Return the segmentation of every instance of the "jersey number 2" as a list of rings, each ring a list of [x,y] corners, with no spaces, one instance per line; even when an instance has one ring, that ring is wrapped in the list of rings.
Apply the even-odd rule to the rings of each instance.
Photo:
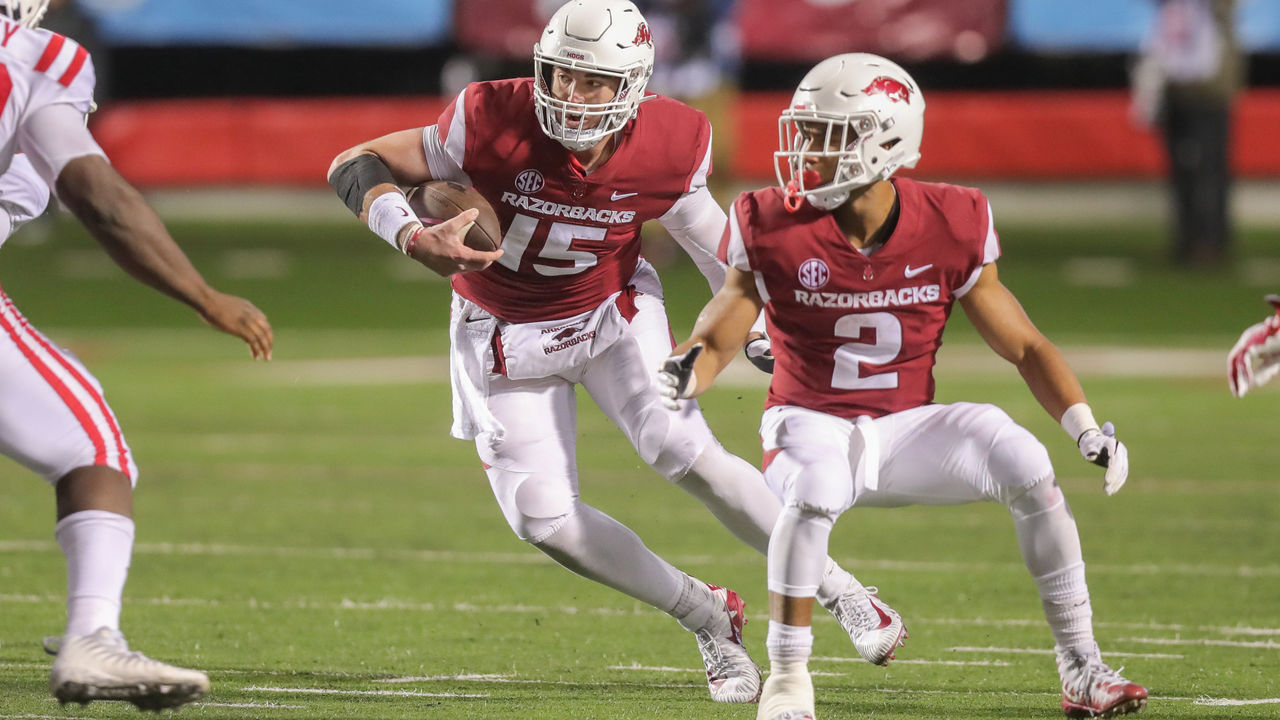
[[[843,344],[836,350],[831,384],[833,388],[857,390],[890,389],[898,387],[898,372],[893,372],[871,375],[863,377],[860,372],[860,365],[882,365],[892,361],[898,356],[902,346],[902,328],[899,319],[891,313],[878,312],[873,313],[845,315],[837,320],[834,331],[837,336],[860,338],[865,327],[873,329],[875,334],[874,342],[852,342]]]
[[[533,270],[544,276],[558,276],[580,273],[597,264],[597,256],[593,253],[571,248],[574,241],[603,242],[607,233],[607,228],[553,222],[545,232],[545,238],[531,263]],[[512,271],[518,272],[525,255],[539,233],[540,226],[545,227],[538,218],[516,214],[503,238],[504,255],[496,262]]]

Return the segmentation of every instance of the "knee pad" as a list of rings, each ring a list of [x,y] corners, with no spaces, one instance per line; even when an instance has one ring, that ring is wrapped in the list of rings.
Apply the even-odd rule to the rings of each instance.
[[[1024,494],[1033,487],[1049,481],[1048,485],[1053,485],[1053,469],[1047,450],[1029,431],[1006,417],[1006,421],[995,433],[987,460],[987,467],[997,499],[1007,505],[1011,504],[1015,498]]]
[[[796,448],[782,448],[773,459],[765,476],[771,490],[781,493],[784,507],[793,508],[805,515],[815,514],[829,518],[832,522],[853,504],[854,494],[852,468],[846,454],[821,453],[821,448],[811,452]]]
[[[678,481],[686,474],[705,449],[716,441],[695,403],[686,401],[686,405],[678,412],[671,412],[655,401],[646,408],[632,439],[634,446],[646,464],[670,481]]]
[[[1007,504],[1016,523],[1052,512],[1063,506],[1066,502],[1063,492],[1052,476],[1025,488],[1021,492],[1010,498]],[[1067,513],[1071,514],[1068,506]]]
[[[533,544],[541,543],[557,532],[574,511],[577,498],[568,479],[533,473],[506,470],[496,467],[487,467],[486,472],[506,521],[520,539]]]

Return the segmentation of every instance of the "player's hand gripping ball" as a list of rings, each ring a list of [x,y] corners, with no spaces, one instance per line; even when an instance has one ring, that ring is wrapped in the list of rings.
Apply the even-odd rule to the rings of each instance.
[[[493,251],[501,245],[502,235],[499,221],[490,203],[475,189],[452,181],[432,181],[410,190],[407,196],[410,207],[424,224],[431,225],[446,221],[467,209],[476,208],[480,211],[475,223],[468,231],[464,239],[465,246],[480,251]]]

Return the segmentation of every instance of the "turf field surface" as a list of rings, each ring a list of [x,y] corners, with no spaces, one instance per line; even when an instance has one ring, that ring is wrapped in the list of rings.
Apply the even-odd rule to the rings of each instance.
[[[380,241],[339,226],[176,226],[195,261],[218,287],[253,298],[277,324],[276,362],[254,365],[237,342],[203,329],[189,311],[127,280],[84,238],[59,228],[53,245],[14,244],[0,254],[0,283],[36,325],[78,354],[102,381],[139,460],[138,542],[125,599],[124,629],[135,647],[155,657],[206,669],[215,684],[205,702],[180,711],[185,718],[754,718],[755,707],[711,704],[693,638],[659,612],[568,574],[513,537],[496,509],[471,447],[447,438],[448,392],[442,376],[446,285],[411,273]],[[1272,387],[1236,401],[1211,361],[1266,312],[1245,263],[1203,276],[1164,267],[1156,230],[1126,227],[1101,235],[1007,228],[1001,274],[1042,328],[1077,362],[1099,419],[1111,419],[1130,448],[1133,474],[1120,495],[1104,497],[1100,476],[1033,400],[1013,370],[982,349],[958,312],[938,372],[939,400],[994,401],[1045,441],[1080,524],[1103,656],[1153,693],[1146,718],[1274,718],[1280,711],[1280,489],[1275,481],[1280,391]],[[849,660],[854,651],[831,619],[817,618],[814,669],[821,718],[1055,718],[1060,716],[1050,640],[1004,509],[982,506],[851,511],[837,525],[831,552],[905,615],[912,636],[888,670]],[[0,505],[0,719],[133,717],[133,707],[104,703],[60,709],[47,691],[49,661],[38,642],[62,628],[63,561],[52,538],[52,492],[29,472],[0,460],[6,502]],[[583,396],[579,437],[583,497],[635,529],[655,551],[701,578],[736,588],[748,602],[747,645],[764,665],[764,560],[733,540],[697,503],[650,472]],[[729,448],[755,462],[762,386],[745,373],[703,401],[713,428]],[[686,264],[665,269],[677,335],[687,331],[706,291]],[[1078,284],[1067,271],[1078,258],[1101,258],[1126,269],[1112,285]],[[1269,260],[1266,236],[1250,235],[1243,246],[1253,259]]]

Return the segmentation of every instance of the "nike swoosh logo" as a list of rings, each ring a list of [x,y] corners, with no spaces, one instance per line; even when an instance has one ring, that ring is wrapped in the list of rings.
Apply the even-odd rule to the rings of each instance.
[[[638,192],[624,193],[620,193],[615,191],[611,194],[610,201],[616,201],[637,195],[638,195]]]
[[[877,629],[881,629],[887,627],[892,623],[892,619],[879,607],[872,603],[873,608],[875,609],[881,619],[881,623]]]
[[[912,278],[934,266],[931,264],[927,264],[916,268],[913,268],[908,264],[904,270],[904,276],[907,278]]]

